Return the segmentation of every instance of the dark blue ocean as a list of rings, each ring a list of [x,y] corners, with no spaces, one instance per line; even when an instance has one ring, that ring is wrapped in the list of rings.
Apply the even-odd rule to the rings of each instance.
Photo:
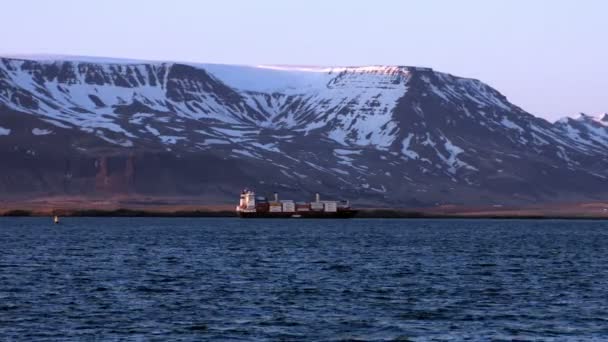
[[[283,340],[287,341],[398,340],[608,340],[608,221],[510,220],[412,220],[390,219],[318,220],[275,220],[143,218],[65,218],[60,226],[52,226],[50,218],[0,218],[0,340],[24,341],[69,340]]]

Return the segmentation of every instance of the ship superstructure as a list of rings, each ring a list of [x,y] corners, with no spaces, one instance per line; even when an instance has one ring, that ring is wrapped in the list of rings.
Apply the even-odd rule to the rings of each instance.
[[[274,193],[273,199],[270,201],[264,196],[257,196],[253,190],[246,189],[241,192],[239,205],[236,208],[237,213],[240,217],[249,218],[254,218],[256,217],[265,218],[350,218],[355,216],[357,212],[351,208],[349,201],[345,200],[339,201],[325,200],[321,200],[320,195],[316,194],[314,202],[296,202],[292,200],[279,200],[278,193]]]

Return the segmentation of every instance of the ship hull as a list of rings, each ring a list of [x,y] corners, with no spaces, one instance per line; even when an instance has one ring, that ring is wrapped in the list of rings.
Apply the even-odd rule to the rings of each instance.
[[[318,219],[322,218],[337,219],[343,219],[352,218],[356,216],[357,212],[356,210],[342,210],[335,212],[326,212],[318,211],[298,212],[289,213],[281,212],[242,212],[240,211],[236,213],[242,218],[311,218]]]

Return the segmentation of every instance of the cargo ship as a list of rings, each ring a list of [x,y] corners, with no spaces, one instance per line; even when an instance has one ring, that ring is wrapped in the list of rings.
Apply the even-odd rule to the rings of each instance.
[[[236,209],[237,214],[243,218],[352,218],[357,214],[357,210],[353,210],[350,205],[349,201],[333,201],[321,200],[319,194],[316,194],[314,202],[295,202],[292,200],[279,200],[278,194],[274,192],[274,198],[271,202],[264,196],[256,196],[255,192],[251,190],[246,189],[241,192],[240,202]]]

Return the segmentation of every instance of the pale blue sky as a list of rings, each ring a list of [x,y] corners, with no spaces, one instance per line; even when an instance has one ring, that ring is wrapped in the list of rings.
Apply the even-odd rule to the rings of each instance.
[[[498,89],[514,103],[534,114],[552,119],[581,112],[592,114],[608,111],[608,0],[421,0],[417,1],[297,0],[175,0],[171,1],[101,0],[4,0],[2,6],[0,54],[49,53],[222,63],[255,64],[342,65],[388,64],[427,66],[456,75],[477,78]]]

